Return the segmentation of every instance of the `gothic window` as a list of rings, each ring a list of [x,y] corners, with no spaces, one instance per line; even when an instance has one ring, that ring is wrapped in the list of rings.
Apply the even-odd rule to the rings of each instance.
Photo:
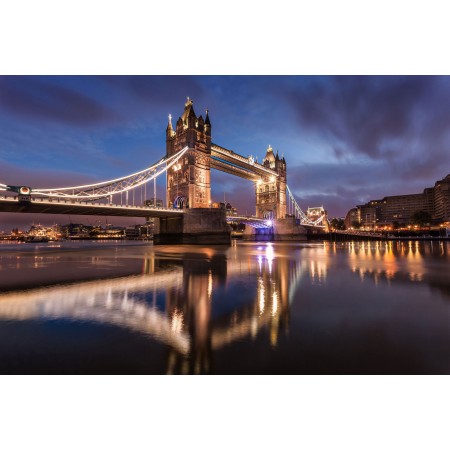
[[[265,187],[265,191],[268,192],[269,191],[269,187],[267,184]]]

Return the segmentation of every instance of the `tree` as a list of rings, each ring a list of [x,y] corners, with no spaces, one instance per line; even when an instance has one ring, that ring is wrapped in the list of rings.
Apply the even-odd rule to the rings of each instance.
[[[351,222],[351,226],[356,229],[359,229],[361,227],[361,223],[359,221],[355,220]]]
[[[414,225],[422,226],[426,224],[429,224],[431,220],[431,215],[426,211],[421,210],[413,213],[411,217],[411,220]]]
[[[340,218],[338,221],[337,229],[341,230],[345,230],[346,229],[345,224],[345,223],[344,219]]]
[[[337,218],[333,218],[330,222],[331,227],[334,229],[338,229],[338,222],[339,222]]]
[[[393,229],[395,230],[398,230],[400,227],[400,223],[398,221],[394,221],[392,225],[393,225]]]
[[[345,223],[343,219],[341,218],[333,218],[330,222],[331,227],[336,230],[345,230]]]

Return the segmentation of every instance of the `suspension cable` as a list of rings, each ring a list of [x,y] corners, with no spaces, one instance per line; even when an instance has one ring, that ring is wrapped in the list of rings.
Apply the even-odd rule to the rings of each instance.
[[[165,172],[183,156],[190,147],[186,146],[177,153],[168,158],[164,157],[160,159],[157,163],[143,170],[130,175],[112,180],[87,185],[71,187],[57,188],[33,189],[33,194],[41,195],[49,197],[55,197],[75,199],[96,199],[106,197],[113,194],[123,193],[143,185],[154,179]]]
[[[313,221],[307,217],[307,216],[300,207],[295,199],[295,198],[292,192],[289,187],[286,184],[286,188],[292,205],[295,212],[295,214],[300,220],[301,224],[308,225],[318,226],[321,222],[322,224],[324,216],[320,216],[319,218],[314,221]]]

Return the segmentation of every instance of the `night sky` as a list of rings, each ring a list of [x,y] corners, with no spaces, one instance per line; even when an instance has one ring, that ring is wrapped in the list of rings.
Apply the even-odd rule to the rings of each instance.
[[[286,158],[289,185],[302,209],[323,205],[331,216],[344,216],[352,206],[383,196],[419,192],[450,173],[450,77],[436,76],[107,76],[1,76],[0,84],[0,183],[37,187],[55,187],[106,180],[138,171],[157,161],[165,152],[165,133],[168,113],[172,114],[175,123],[182,112],[187,95],[193,100],[196,115],[204,114],[209,108],[213,142],[245,156],[254,155],[261,162],[269,144]],[[242,212],[254,213],[254,190],[251,182],[212,170],[212,194],[215,201],[227,200]],[[69,218],[54,216],[9,215],[1,213],[0,229],[8,230],[13,226],[27,226],[34,220],[43,223],[67,223]],[[97,219],[71,216],[72,222],[94,223]],[[158,185],[158,197],[163,198],[165,179]],[[117,218],[112,218],[113,224],[130,223]],[[132,219],[131,223],[141,223],[141,219]]]

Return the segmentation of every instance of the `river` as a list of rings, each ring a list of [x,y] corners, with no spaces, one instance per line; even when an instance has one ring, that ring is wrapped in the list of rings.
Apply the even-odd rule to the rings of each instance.
[[[5,374],[450,374],[450,276],[449,242],[365,242],[247,243],[233,241],[232,247],[176,246],[155,246],[147,242],[66,242],[36,244],[0,243],[0,373]]]

